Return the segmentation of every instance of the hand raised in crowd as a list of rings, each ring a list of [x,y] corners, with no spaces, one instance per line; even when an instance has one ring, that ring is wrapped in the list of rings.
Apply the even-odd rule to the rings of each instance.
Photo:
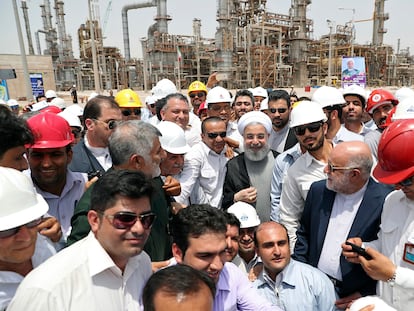
[[[342,249],[342,255],[344,256],[346,260],[353,263],[358,264],[360,263],[359,256],[356,252],[352,251],[352,247],[351,246],[344,243],[341,245]],[[347,240],[347,241],[352,243],[358,246],[360,246],[362,245],[362,241],[360,238],[356,237],[355,237]]]
[[[257,191],[255,187],[250,187],[245,189],[238,191],[240,192],[235,193],[234,197],[234,201],[236,202],[241,201],[251,204],[256,202],[257,196]]]
[[[183,204],[178,202],[171,202],[171,210],[172,214],[176,215],[181,209],[182,209],[187,207]]]
[[[363,268],[368,275],[372,278],[376,280],[386,281],[392,278],[396,270],[396,267],[390,259],[374,249],[368,247],[366,250],[367,254],[373,258],[368,260],[362,256],[359,256],[359,260]]]
[[[171,176],[167,176],[164,182],[163,188],[166,194],[170,196],[176,196],[180,195],[181,191],[181,186],[179,181]]]
[[[97,181],[99,177],[97,176],[93,177],[90,181],[89,179],[86,183],[85,181],[85,191],[93,184]]]
[[[47,237],[53,242],[58,242],[60,239],[62,235],[61,227],[59,222],[58,221],[55,217],[47,217],[42,220],[42,221],[37,227],[39,233]]]
[[[229,160],[233,158],[234,156],[234,152],[232,148],[228,146],[227,147],[225,153],[225,157],[229,159]]]

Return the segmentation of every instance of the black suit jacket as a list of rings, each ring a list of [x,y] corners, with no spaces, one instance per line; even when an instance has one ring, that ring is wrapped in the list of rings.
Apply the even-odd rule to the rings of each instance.
[[[312,184],[306,200],[300,227],[297,232],[297,241],[295,246],[293,258],[311,265],[317,267],[324,242],[336,193],[326,188],[326,179]],[[364,241],[371,241],[377,239],[381,217],[383,203],[390,190],[383,185],[376,182],[370,178],[362,201],[350,230],[348,238],[355,237],[359,237]],[[375,294],[376,290],[376,282],[367,275],[360,265],[349,263],[341,254],[340,261],[343,283],[338,293],[340,297],[344,297],[358,291],[363,295]]]
[[[285,151],[291,148],[297,143],[297,139],[292,128],[290,128],[287,136],[284,148],[284,152]]]

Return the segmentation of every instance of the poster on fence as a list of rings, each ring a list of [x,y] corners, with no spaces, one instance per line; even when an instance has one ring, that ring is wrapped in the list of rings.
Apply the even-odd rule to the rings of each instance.
[[[30,78],[32,90],[34,97],[38,97],[40,95],[44,95],[45,91],[44,93],[43,77],[41,73],[30,73]]]

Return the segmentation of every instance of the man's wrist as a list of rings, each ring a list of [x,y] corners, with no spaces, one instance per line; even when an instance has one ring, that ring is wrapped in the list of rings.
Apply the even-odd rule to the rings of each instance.
[[[394,286],[395,284],[396,279],[397,275],[397,269],[398,268],[394,267],[394,271],[391,277],[389,277],[386,281],[390,286]]]

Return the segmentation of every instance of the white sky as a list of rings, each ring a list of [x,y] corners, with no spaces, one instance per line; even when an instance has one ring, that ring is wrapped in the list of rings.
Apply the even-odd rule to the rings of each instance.
[[[217,26],[216,17],[216,10],[217,0],[167,0],[167,10],[172,19],[169,23],[169,34],[192,35],[192,19],[197,18],[201,19],[202,27],[202,37],[213,38]],[[355,8],[355,20],[370,19],[373,14],[374,0],[312,0],[312,4],[308,6],[308,18],[314,19],[314,39],[330,32],[325,19],[335,20],[337,24],[344,24],[352,19],[352,10],[341,10],[337,8],[344,7],[350,9]],[[401,40],[400,48],[410,48],[410,52],[414,53],[414,37],[410,33],[414,26],[414,19],[412,15],[414,4],[414,0],[387,0],[385,4],[385,12],[390,14],[390,19],[384,24],[388,31],[384,36],[384,43],[392,45],[396,50],[398,38]],[[141,45],[139,39],[147,36],[148,27],[155,22],[153,18],[156,14],[156,7],[129,11],[129,26],[131,53],[131,57],[141,57]],[[20,54],[12,4],[12,0],[0,0],[0,19],[1,33],[0,54]],[[66,32],[72,36],[75,58],[79,55],[78,49],[77,28],[88,19],[87,0],[65,0],[65,8]],[[124,53],[122,34],[121,9],[125,4],[139,3],[143,1],[113,0],[112,7],[107,24],[106,38],[104,42],[104,46],[116,46]],[[41,13],[39,5],[45,2],[41,0],[27,0],[33,43],[36,54],[37,49],[34,32],[42,27]],[[356,23],[356,43],[371,43],[372,35],[372,22]],[[287,14],[291,4],[291,0],[268,0],[267,7],[270,12]],[[109,0],[100,0],[101,18],[103,20]],[[23,18],[20,13],[20,20],[24,37],[26,37]],[[44,34],[40,34],[41,48],[45,48]],[[54,0],[50,0],[53,14]],[[21,12],[19,0],[18,0],[19,12]]]

